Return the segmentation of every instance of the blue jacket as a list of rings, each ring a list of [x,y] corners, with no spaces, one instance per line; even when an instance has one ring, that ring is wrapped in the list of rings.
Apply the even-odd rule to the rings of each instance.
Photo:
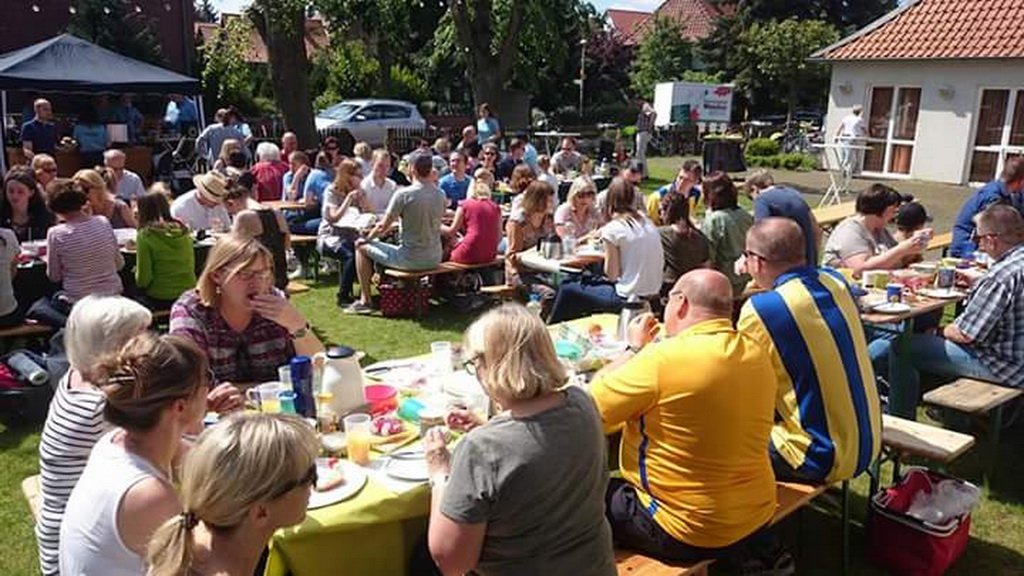
[[[1000,180],[995,180],[978,189],[963,205],[954,222],[952,234],[952,240],[949,250],[949,255],[953,257],[962,257],[972,254],[978,247],[969,239],[976,228],[972,218],[992,204],[1003,203],[1010,205],[1024,213],[1024,198],[1021,193],[1011,193],[1007,188],[1006,183]]]

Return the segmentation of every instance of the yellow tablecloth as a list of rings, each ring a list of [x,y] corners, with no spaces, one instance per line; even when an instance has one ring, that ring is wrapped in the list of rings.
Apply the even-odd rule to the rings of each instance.
[[[430,503],[430,489],[424,485],[397,495],[370,476],[366,484],[355,497],[337,504],[310,511],[302,524],[293,528],[279,530],[272,538],[265,576],[316,576],[328,574],[348,574],[362,576],[395,576],[407,573],[407,564],[414,547],[426,532]],[[597,323],[609,334],[614,334],[618,316],[611,314],[602,314],[567,322],[574,329],[585,335],[590,325]],[[557,338],[556,326],[552,326],[552,334]]]

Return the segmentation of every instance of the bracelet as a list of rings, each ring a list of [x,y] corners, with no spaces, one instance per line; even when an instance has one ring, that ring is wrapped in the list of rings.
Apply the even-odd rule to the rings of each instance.
[[[310,333],[311,327],[308,321],[304,326],[297,330],[289,334],[292,339],[300,339],[306,336]]]

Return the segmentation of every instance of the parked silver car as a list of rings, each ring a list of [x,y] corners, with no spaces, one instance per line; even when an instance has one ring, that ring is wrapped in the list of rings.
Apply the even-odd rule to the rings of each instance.
[[[318,112],[315,121],[317,130],[334,129],[346,129],[356,141],[365,141],[372,146],[383,146],[387,138],[388,128],[397,128],[422,129],[426,127],[426,122],[414,104],[405,101],[367,99],[363,100],[348,100],[340,102]]]

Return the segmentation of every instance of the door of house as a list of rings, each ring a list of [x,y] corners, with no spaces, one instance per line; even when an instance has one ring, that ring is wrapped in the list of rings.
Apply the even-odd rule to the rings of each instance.
[[[1007,158],[1024,156],[1024,88],[1003,88],[999,89],[982,89],[976,123],[975,141],[972,153],[969,180],[973,183],[981,183],[993,180],[1000,174]]]
[[[869,174],[892,176],[905,176],[910,175],[920,107],[921,89],[916,87],[907,87],[877,86],[872,88],[868,119],[868,132],[866,146],[870,149],[865,151],[862,172]]]

